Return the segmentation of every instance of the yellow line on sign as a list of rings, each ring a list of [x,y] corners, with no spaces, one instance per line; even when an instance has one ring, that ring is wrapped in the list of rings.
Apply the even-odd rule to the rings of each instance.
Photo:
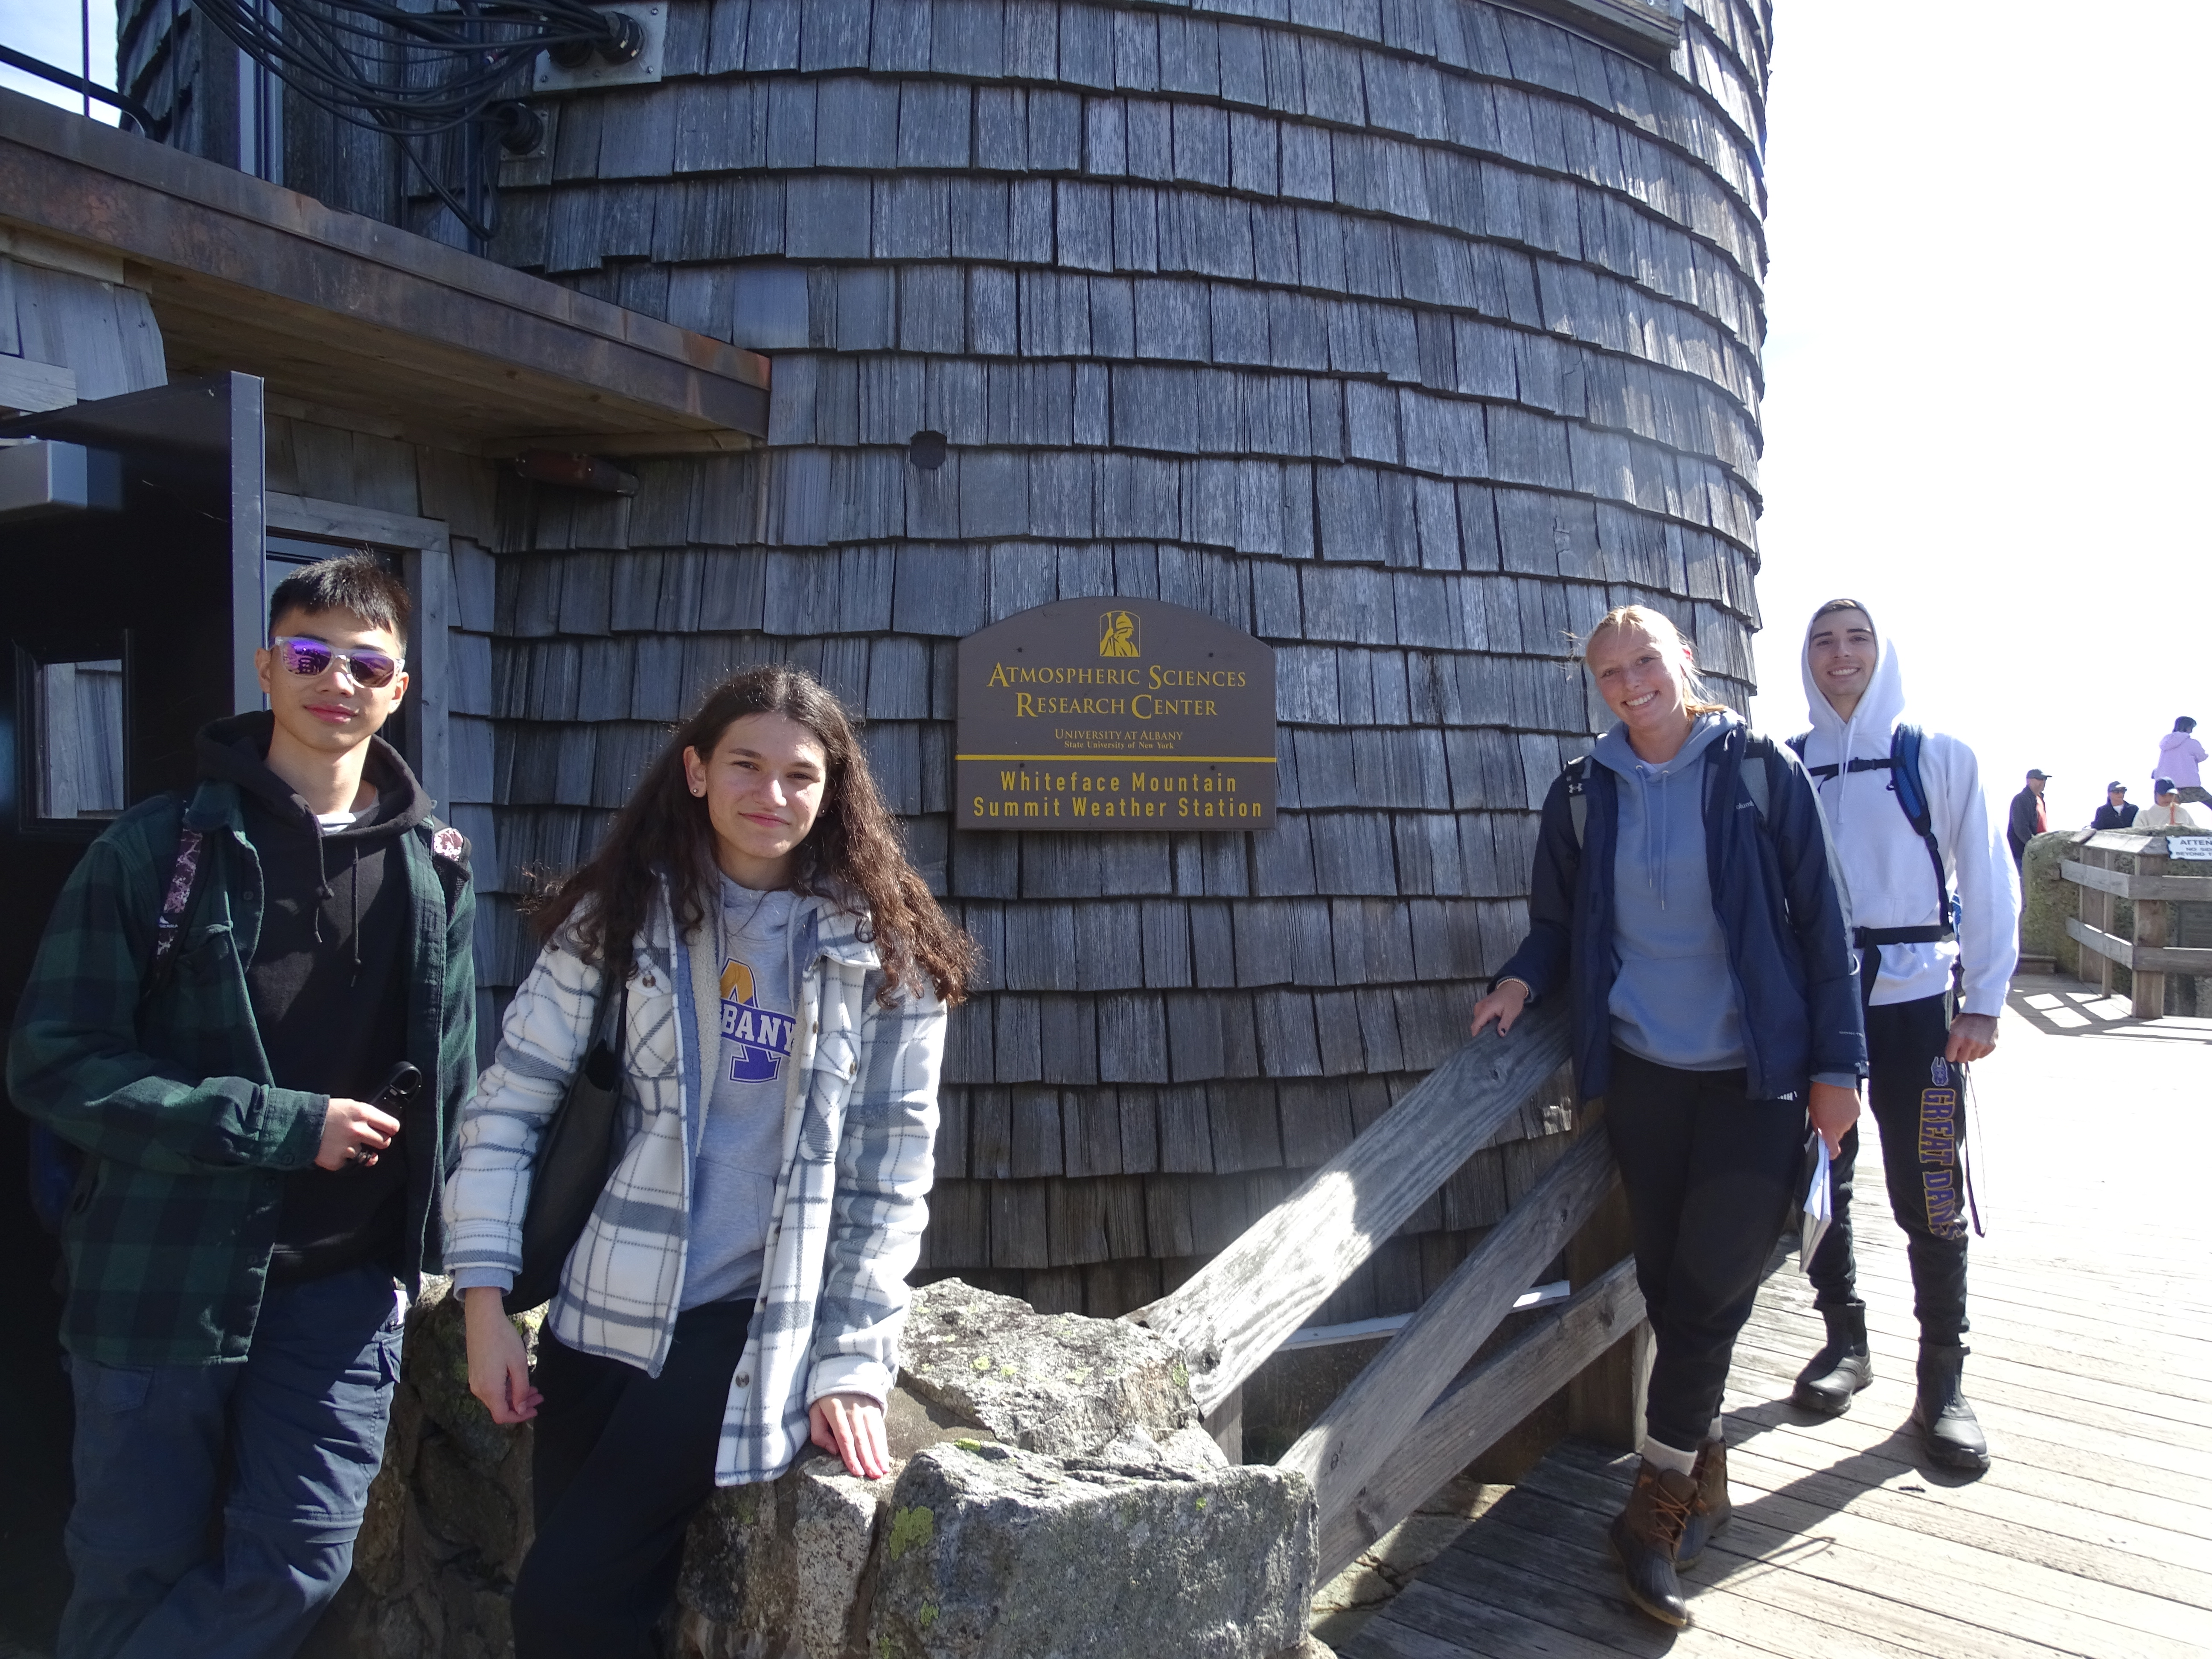
[[[1277,764],[1277,757],[1213,757],[1173,755],[1124,754],[1038,755],[956,754],[956,761],[1082,763],[1099,763],[1108,761],[1152,761],[1184,763],[1256,763]]]

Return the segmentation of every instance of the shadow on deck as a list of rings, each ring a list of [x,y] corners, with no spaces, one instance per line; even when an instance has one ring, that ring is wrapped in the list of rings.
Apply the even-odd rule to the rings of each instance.
[[[1566,1442],[1483,1510],[1407,1588],[1352,1633],[1332,1632],[1346,1659],[1750,1654],[2014,1659],[2014,1655],[2201,1656],[2212,1649],[2212,1218],[2188,1189],[2208,1147],[2202,1103],[2212,1020],[2132,1021],[2122,999],[2102,999],[2067,978],[2016,981],[1999,1054],[1978,1067],[1987,1148],[1978,1177],[1990,1232],[1975,1245],[1968,1389],[1990,1438],[1995,1463],[1978,1480],[1933,1468],[1909,1422],[1916,1334],[1902,1237],[1880,1210],[1860,1209],[1859,1251],[1877,1378],[1845,1417],[1824,1422],[1788,1404],[1789,1385],[1822,1331],[1794,1256],[1778,1255],[1735,1353],[1726,1403],[1736,1518],[1686,1577],[1696,1626],[1674,1633],[1635,1613],[1623,1597],[1603,1528],[1624,1503],[1636,1461],[1583,1442]],[[1869,1170],[1860,1194],[1883,1190]]]

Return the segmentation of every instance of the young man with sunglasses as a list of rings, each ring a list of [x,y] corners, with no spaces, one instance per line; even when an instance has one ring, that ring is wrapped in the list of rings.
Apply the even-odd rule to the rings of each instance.
[[[76,1403],[76,1499],[65,1540],[75,1578],[57,1656],[293,1654],[343,1580],[385,1439],[407,1290],[439,1260],[438,1196],[445,1134],[474,1077],[472,896],[463,838],[430,818],[430,804],[399,754],[376,735],[405,696],[406,590],[365,554],[308,566],[277,586],[258,671],[270,709],[216,721],[199,734],[198,787],[136,805],[91,846],[58,902],[16,1018],[7,1078],[15,1102],[84,1155],[63,1232],[69,1279],[62,1325]]]

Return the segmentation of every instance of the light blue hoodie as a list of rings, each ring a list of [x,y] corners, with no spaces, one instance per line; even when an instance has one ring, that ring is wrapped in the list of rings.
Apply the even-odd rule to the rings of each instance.
[[[1711,889],[1704,811],[1705,748],[1738,719],[1724,710],[1699,715],[1681,750],[1667,763],[1652,765],[1637,757],[1624,726],[1607,732],[1595,746],[1595,757],[1620,779],[1614,881],[1614,938],[1618,969],[1609,1000],[1613,1039],[1621,1048],[1658,1064],[1688,1071],[1729,1071],[1746,1065],[1738,999]]]

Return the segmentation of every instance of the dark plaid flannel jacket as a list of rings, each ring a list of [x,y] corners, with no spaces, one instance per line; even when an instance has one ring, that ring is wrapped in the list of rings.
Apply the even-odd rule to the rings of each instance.
[[[319,1150],[328,1097],[275,1086],[252,1014],[246,977],[264,908],[260,864],[244,833],[238,789],[228,782],[204,780],[189,798],[161,795],[130,809],[89,848],[58,900],[15,1020],[6,1078],[15,1103],[88,1155],[63,1230],[69,1281],[61,1336],[70,1352],[109,1365],[149,1365],[243,1360],[250,1348],[280,1212],[285,1173],[311,1165]],[[437,1207],[447,1132],[474,1080],[473,891],[461,838],[428,819],[400,838],[416,920],[404,956],[409,981],[407,1054],[435,1085],[435,1156],[410,1160],[404,1273],[436,1268],[441,1250]],[[204,832],[196,888],[173,955],[149,984],[155,930],[183,825]]]

